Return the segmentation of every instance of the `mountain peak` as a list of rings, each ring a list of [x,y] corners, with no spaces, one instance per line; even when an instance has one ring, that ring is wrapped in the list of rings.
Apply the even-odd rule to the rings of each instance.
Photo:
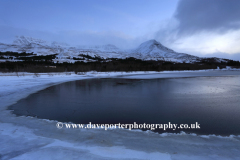
[[[16,36],[16,38],[13,43],[13,44],[20,45],[24,45],[37,44],[41,44],[45,45],[47,42],[43,40],[30,37],[24,36]]]
[[[131,51],[131,56],[136,57],[140,59],[160,59],[165,60],[182,62],[183,60],[196,59],[196,58],[197,57],[182,53],[178,53],[166,47],[159,42],[154,39],[151,39],[139,45],[139,47],[134,50]]]
[[[138,48],[133,51],[135,53],[144,57],[148,56],[153,57],[164,57],[167,55],[165,54],[171,53],[175,53],[174,51],[164,46],[159,42],[154,39],[150,39],[152,40],[149,40],[141,44],[140,45]]]
[[[146,41],[141,44],[142,45],[146,46],[157,45],[162,45],[162,44],[154,39],[152,39],[147,41]]]
[[[169,49],[161,44],[161,43],[154,39],[152,39],[147,41],[146,41],[140,44],[139,48],[151,48],[151,49],[155,47],[156,47],[162,50],[171,50]]]
[[[153,43],[159,43],[157,40],[153,39],[147,41],[146,42]],[[145,43],[145,42],[144,42],[144,43]]]

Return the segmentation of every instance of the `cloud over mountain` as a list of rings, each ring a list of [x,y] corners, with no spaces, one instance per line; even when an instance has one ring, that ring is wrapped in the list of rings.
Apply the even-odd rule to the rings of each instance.
[[[223,33],[229,30],[236,30],[240,29],[240,11],[239,7],[240,5],[240,1],[238,0],[180,0],[174,16],[179,22],[178,30],[180,34],[189,34],[198,32],[203,31],[211,31],[221,33]]]

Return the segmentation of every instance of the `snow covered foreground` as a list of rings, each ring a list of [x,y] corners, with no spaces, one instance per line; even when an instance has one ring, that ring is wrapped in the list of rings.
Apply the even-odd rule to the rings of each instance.
[[[0,74],[0,153],[0,159],[17,159],[28,160],[37,159],[41,160],[54,159],[77,159],[88,160],[86,159],[109,160],[121,159],[130,160],[180,160],[210,160],[214,159],[221,160],[226,160],[231,159],[235,160],[240,159],[240,136],[221,137],[212,135],[200,136],[193,134],[188,135],[184,133],[178,134],[171,134],[169,133],[159,134],[151,132],[133,131],[118,129],[107,130],[97,129],[56,129],[56,121],[47,120],[30,117],[17,117],[8,110],[6,110],[7,106],[15,103],[19,100],[33,93],[53,85],[68,81],[78,80],[92,78],[118,77],[127,78],[158,78],[181,77],[212,76],[240,76],[240,71],[210,71],[174,72],[146,72],[124,73],[117,72],[113,73],[105,73],[89,72],[84,75],[79,75],[66,73],[56,74],[43,74],[37,75],[27,73],[11,74]]]

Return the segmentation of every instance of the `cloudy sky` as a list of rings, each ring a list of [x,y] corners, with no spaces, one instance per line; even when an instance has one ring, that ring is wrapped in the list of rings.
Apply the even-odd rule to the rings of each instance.
[[[222,57],[240,60],[240,0],[0,0],[0,42],[9,43],[13,41],[14,37],[24,35],[51,41],[65,42],[74,45],[90,45],[113,44],[120,48],[125,49],[134,48],[143,42],[151,39],[155,39],[164,45],[178,52],[182,52],[200,56],[213,56]]]

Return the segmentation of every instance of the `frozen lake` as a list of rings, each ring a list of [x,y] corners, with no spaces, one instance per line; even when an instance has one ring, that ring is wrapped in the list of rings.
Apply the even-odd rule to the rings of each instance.
[[[183,71],[145,72],[134,72],[130,73],[120,72],[88,72],[81,75],[77,75],[73,73],[54,73],[50,74],[44,73],[37,76],[30,73],[0,73],[0,80],[0,147],[0,159],[18,159],[30,160],[34,159],[38,160],[47,159],[88,159],[107,160],[105,159],[117,160],[121,159],[128,160],[132,159],[141,160],[149,159],[154,160],[164,159],[165,160],[210,160],[214,159],[223,160],[229,159],[233,160],[240,159],[240,135],[236,136],[232,135],[228,136],[205,135],[187,134],[183,132],[179,133],[165,133],[159,134],[155,132],[138,130],[134,131],[130,131],[127,129],[115,129],[111,130],[97,129],[69,129],[65,128],[59,129],[56,126],[57,121],[27,116],[17,116],[7,109],[10,106],[18,103],[28,97],[36,96],[52,86],[59,87],[59,84],[65,85],[69,85],[68,90],[75,87],[72,83],[63,83],[65,82],[82,83],[75,80],[83,80],[83,86],[87,86],[85,79],[112,78],[135,79],[135,80],[115,82],[108,82],[104,79],[100,83],[103,87],[105,82],[109,88],[114,87],[126,88],[141,84],[146,85],[155,79],[163,78],[181,78],[179,79],[169,79],[169,81],[181,84],[173,90],[168,90],[166,94],[175,94],[187,97],[193,95],[192,90],[201,98],[201,95],[211,95],[212,98],[223,97],[222,102],[228,103],[222,109],[221,113],[224,113],[224,109],[230,113],[231,109],[227,110],[228,104],[233,104],[234,97],[240,96],[237,93],[239,82],[240,70],[210,70],[206,71]],[[65,93],[64,100],[69,101],[75,97]],[[102,96],[99,91],[95,85],[96,97]],[[189,81],[191,77],[197,77],[198,81]],[[200,80],[209,77],[205,85]],[[189,86],[195,86],[191,88],[184,87],[184,83]],[[210,107],[206,107],[209,114],[211,113]],[[230,102],[225,101],[224,98],[230,98]],[[142,95],[149,94],[143,90]],[[218,82],[220,87],[214,88]],[[219,115],[220,111],[216,114],[212,114],[212,116]],[[152,79],[149,82],[142,79]],[[147,105],[151,110],[151,103]],[[93,96],[92,90],[88,89]],[[199,105],[196,100],[195,105]],[[237,91],[232,93],[230,90]],[[44,98],[42,101],[49,100]],[[123,93],[127,96],[129,93]],[[52,112],[53,115],[58,113]],[[80,84],[79,88],[83,88]],[[87,103],[86,99],[83,103]],[[233,113],[233,118],[237,121],[235,118]],[[234,126],[235,123],[229,126]],[[201,123],[201,130],[203,126]]]
[[[212,134],[226,136],[240,134],[240,129],[239,125],[240,119],[240,76],[222,76],[220,77],[206,77],[184,78],[160,79],[129,79],[119,78],[91,79],[68,82],[49,87],[20,100],[15,104],[9,107],[14,114],[32,116],[44,119],[56,120],[62,122],[82,123],[87,124],[90,122],[98,124],[108,124],[121,123],[130,124],[135,122],[139,124],[147,123],[150,124],[161,124],[170,122],[177,124],[192,124],[196,122],[200,123],[201,129],[178,129],[174,131],[172,129],[165,131],[161,129],[155,130],[160,133],[165,132],[171,132],[178,133],[181,131],[188,133],[194,133],[204,135]]]

